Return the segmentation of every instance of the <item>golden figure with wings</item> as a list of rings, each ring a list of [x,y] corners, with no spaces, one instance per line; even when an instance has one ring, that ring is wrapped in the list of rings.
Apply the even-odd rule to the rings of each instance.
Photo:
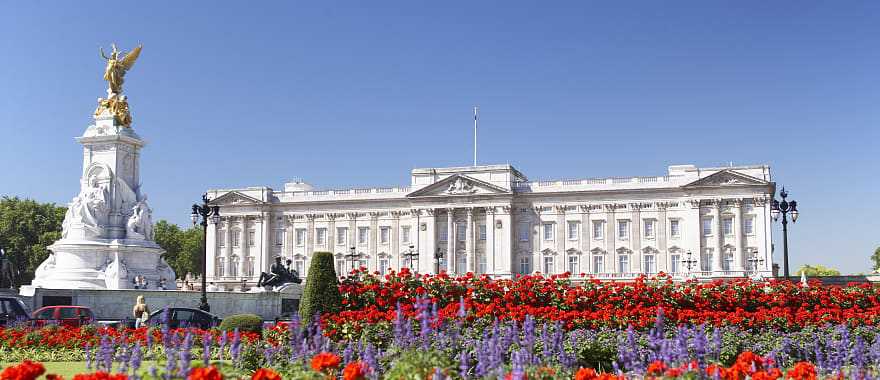
[[[125,73],[133,66],[141,51],[142,45],[138,46],[128,53],[123,55],[122,52],[118,51],[116,45],[112,43],[112,51],[109,57],[104,53],[102,48],[100,49],[101,55],[107,62],[107,64],[104,75],[104,80],[109,81],[109,93],[121,94]]]

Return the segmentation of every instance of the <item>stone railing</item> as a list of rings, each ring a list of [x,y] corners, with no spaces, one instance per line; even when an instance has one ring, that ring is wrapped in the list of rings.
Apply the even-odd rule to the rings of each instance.
[[[592,178],[582,179],[569,179],[525,182],[514,183],[514,191],[519,192],[539,192],[602,189],[627,188],[652,187],[665,187],[682,184],[685,176],[670,176],[629,177]]]
[[[410,187],[406,186],[400,187],[361,188],[347,189],[341,189],[301,191],[278,192],[274,194],[283,201],[333,200],[367,199],[384,198],[392,198],[404,196],[410,192]]]

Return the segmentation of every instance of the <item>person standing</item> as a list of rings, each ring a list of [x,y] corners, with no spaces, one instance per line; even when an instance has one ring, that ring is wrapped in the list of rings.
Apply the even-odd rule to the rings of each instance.
[[[136,303],[133,309],[133,315],[135,319],[135,329],[146,325],[146,323],[149,318],[149,309],[145,302],[144,296],[140,295],[136,298]]]

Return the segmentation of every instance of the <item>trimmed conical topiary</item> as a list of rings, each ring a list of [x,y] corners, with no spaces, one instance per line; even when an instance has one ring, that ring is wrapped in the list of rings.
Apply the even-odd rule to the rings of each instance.
[[[317,314],[340,311],[341,306],[341,296],[338,286],[338,278],[335,272],[333,255],[329,252],[314,252],[312,258],[307,277],[305,286],[300,304],[299,313],[301,320],[305,323],[309,322]]]

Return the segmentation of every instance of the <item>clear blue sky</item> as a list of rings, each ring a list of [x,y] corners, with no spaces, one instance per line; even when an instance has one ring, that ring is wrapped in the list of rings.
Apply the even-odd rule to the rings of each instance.
[[[513,164],[532,178],[661,175],[668,164],[770,163],[776,178],[801,205],[801,220],[791,228],[792,267],[815,262],[853,272],[870,272],[869,255],[880,243],[878,217],[880,89],[880,2],[756,1],[717,2],[700,0],[672,2],[477,2],[473,1],[325,2],[114,2],[2,2],[0,13],[0,193],[65,204],[77,192],[82,148],[72,139],[83,132],[106,85],[100,78],[103,67],[97,48],[115,42],[127,50],[140,41],[146,48],[125,82],[137,131],[150,142],[142,154],[142,177],[156,217],[187,224],[190,206],[206,188],[266,185],[279,189],[286,178],[301,177],[321,187],[407,184],[411,167],[467,165],[471,158],[471,106],[481,106],[480,162]],[[781,261],[781,242],[777,239],[777,261]]]

